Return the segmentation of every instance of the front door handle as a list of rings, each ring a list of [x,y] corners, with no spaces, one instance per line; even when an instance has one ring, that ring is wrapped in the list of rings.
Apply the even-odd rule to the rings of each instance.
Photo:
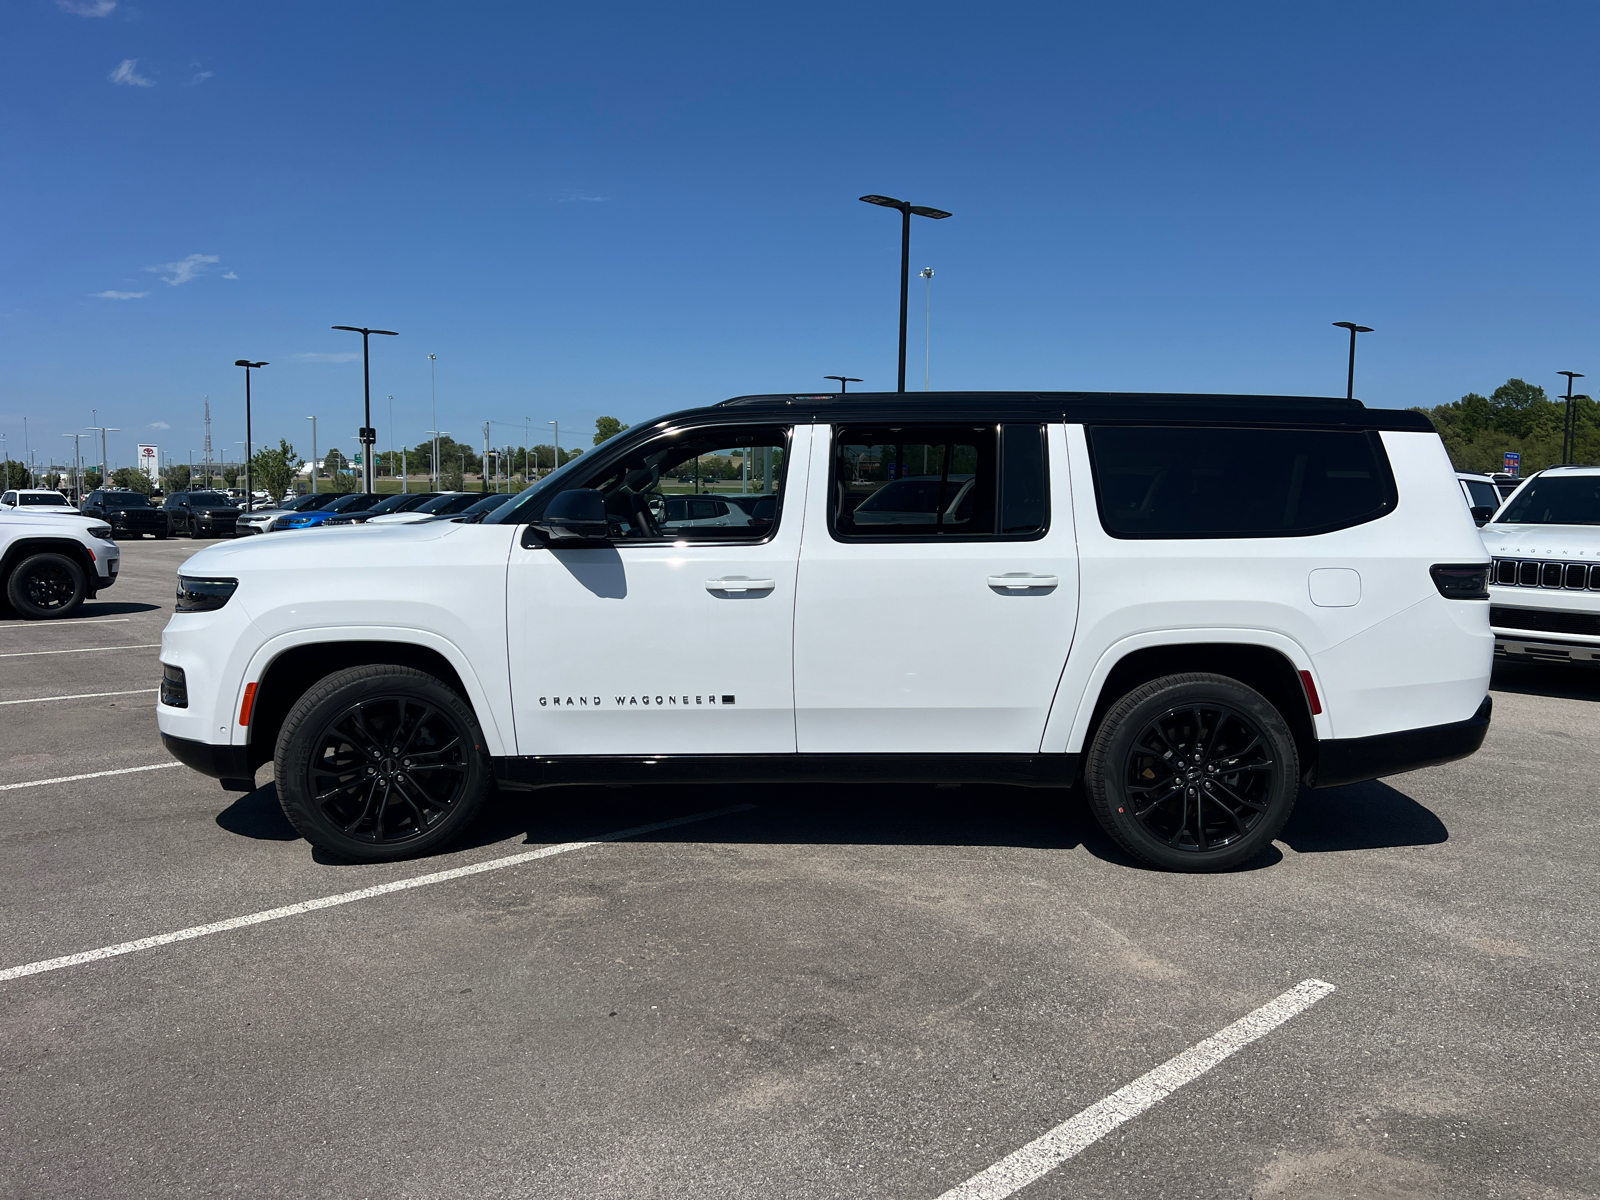
[[[990,588],[1006,591],[1016,590],[1051,589],[1059,586],[1059,578],[1054,575],[1042,575],[1020,572],[989,576],[987,582]]]
[[[707,580],[705,586],[708,591],[716,592],[739,593],[762,591],[771,591],[775,589],[775,581],[771,579],[763,579],[740,577],[726,577],[728,578]]]

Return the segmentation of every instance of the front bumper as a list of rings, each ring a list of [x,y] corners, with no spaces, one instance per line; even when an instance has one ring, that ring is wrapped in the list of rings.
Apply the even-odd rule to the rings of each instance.
[[[1480,748],[1486,736],[1492,712],[1492,699],[1486,696],[1474,716],[1465,721],[1353,739],[1330,739],[1319,742],[1317,770],[1311,786],[1315,788],[1333,787],[1374,779],[1453,761],[1469,756]]]
[[[1521,632],[1497,631],[1495,635],[1495,657],[1499,662],[1530,661],[1600,666],[1600,644],[1545,638]]]
[[[215,745],[175,736],[162,732],[161,737],[165,748],[182,763],[200,773],[220,779],[231,790],[254,790],[253,772],[248,763],[249,747],[244,745]]]

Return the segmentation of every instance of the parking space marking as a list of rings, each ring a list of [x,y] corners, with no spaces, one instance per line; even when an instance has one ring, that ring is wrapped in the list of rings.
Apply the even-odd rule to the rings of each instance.
[[[16,652],[0,654],[0,658],[74,653],[97,652],[115,650],[124,650],[150,648],[159,648],[160,643],[127,645],[27,652]]]
[[[168,762],[129,768],[113,769],[31,781],[27,781],[0,785],[0,791],[5,791],[23,788],[68,782],[172,768],[184,765],[179,761]]]
[[[0,982],[75,966],[342,905],[393,893],[499,870],[539,859],[589,848],[643,834],[754,809],[754,804],[742,804],[611,832],[589,840],[558,844],[477,863],[381,884],[127,942],[0,970]]]
[[[98,698],[137,694],[144,694],[158,692],[158,687],[106,692],[64,695],[0,701],[0,706],[89,698]]]
[[[1336,989],[1332,984],[1310,978],[1093,1105],[939,1197],[939,1200],[1003,1200],[1045,1175],[1122,1124],[1134,1118],[1243,1048],[1307,1009]]]
[[[132,618],[100,618],[78,620],[71,622],[71,627],[75,628],[84,625],[108,623],[129,623]],[[18,621],[0,623],[0,630],[49,628],[37,622]]]

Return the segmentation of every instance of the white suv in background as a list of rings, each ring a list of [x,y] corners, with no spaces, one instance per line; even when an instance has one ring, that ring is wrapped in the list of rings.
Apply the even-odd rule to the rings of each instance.
[[[19,507],[0,514],[0,593],[16,614],[28,619],[64,618],[76,613],[85,601],[116,582],[121,554],[108,524],[71,510],[72,521],[45,508]]]
[[[1491,584],[1491,620],[1498,657],[1513,660],[1600,665],[1600,467],[1554,467],[1527,479],[1480,534],[1495,563]]]
[[[33,516],[50,515],[83,517],[79,511],[63,493],[52,489],[9,489],[0,494],[0,513],[20,513]]]
[[[935,781],[1082,787],[1097,817],[1128,852],[1169,870],[1223,870],[1259,854],[1284,825],[1302,783],[1326,788],[1470,755],[1487,732],[1492,655],[1485,555],[1441,442],[1423,415],[1325,399],[1060,393],[754,395],[636,425],[479,519],[317,531],[208,547],[180,567],[178,610],[163,633],[159,726],[177,758],[244,791],[268,761],[288,819],[315,844],[352,859],[385,860],[421,853],[457,835],[481,807],[492,778],[508,791],[571,783]],[[698,516],[672,482],[708,455],[740,461],[740,522]]]

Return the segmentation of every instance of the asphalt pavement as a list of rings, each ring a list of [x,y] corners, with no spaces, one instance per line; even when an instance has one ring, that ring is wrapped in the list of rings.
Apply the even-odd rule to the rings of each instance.
[[[264,768],[249,796],[169,764],[154,723],[159,633],[171,610],[176,568],[196,543],[126,542],[121,581],[71,621],[25,622],[0,614],[0,1195],[19,1197],[940,1197],[1085,1111],[1100,1133],[1017,1189],[962,1192],[1024,1198],[1597,1196],[1596,888],[1600,674],[1538,666],[1500,671],[1488,743],[1470,760],[1369,784],[1305,794],[1273,852],[1219,877],[1163,874],[1126,860],[1073,796],[991,786],[558,789],[500,799],[464,844],[423,861],[365,867],[325,859],[292,833]],[[1214,1063],[1205,1041],[1310,979],[1334,988]],[[1172,1060],[1201,1064],[1180,1087],[1113,1094]],[[84,957],[30,975],[5,971],[72,955]],[[732,810],[607,841],[605,834]]]

